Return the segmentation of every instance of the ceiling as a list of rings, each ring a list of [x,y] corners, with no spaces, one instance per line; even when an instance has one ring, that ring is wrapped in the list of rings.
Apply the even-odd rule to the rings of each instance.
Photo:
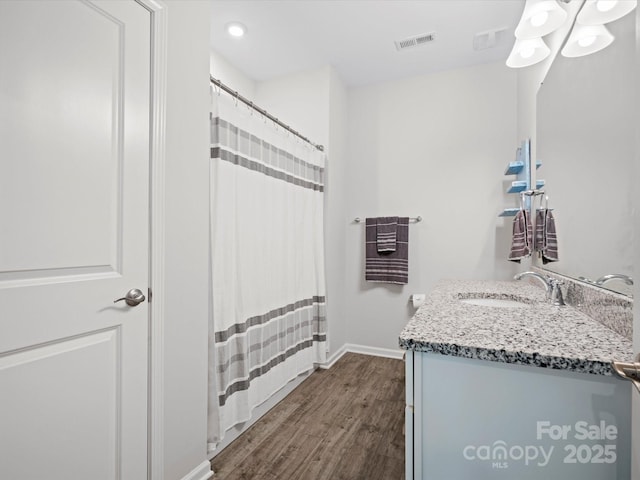
[[[348,86],[359,86],[467,66],[506,60],[514,41],[513,32],[524,7],[524,0],[211,0],[211,47],[252,80],[262,81],[297,72],[332,65]],[[412,36],[435,32],[435,41],[398,51],[394,42]],[[496,35],[495,47],[478,50],[474,49],[474,37],[477,33],[506,28]],[[225,24],[235,21],[243,23],[247,28],[247,34],[242,38],[232,38],[226,32]]]

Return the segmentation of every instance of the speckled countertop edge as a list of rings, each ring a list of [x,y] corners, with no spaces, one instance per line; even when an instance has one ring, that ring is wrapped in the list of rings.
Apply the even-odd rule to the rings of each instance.
[[[400,334],[399,341],[401,347],[406,349],[461,357],[602,375],[612,375],[610,360],[630,361],[633,357],[632,342],[571,307],[557,307],[545,302],[543,289],[525,282],[507,281],[470,281],[446,280],[438,283],[422,305]],[[478,297],[514,299],[528,303],[523,308],[504,308],[470,305],[460,301],[460,297]]]

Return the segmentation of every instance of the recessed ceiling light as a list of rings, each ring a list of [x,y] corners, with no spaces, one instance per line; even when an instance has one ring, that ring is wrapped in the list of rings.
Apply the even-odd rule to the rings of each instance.
[[[246,27],[242,24],[238,22],[233,22],[228,24],[227,23],[226,27],[228,34],[234,37],[238,38],[244,36],[246,32]]]

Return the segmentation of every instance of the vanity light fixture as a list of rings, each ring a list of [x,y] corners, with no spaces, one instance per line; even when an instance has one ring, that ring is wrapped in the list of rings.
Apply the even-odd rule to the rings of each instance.
[[[506,65],[512,68],[519,68],[529,66],[539,62],[546,58],[550,53],[550,49],[541,38],[528,39],[517,39],[511,52],[506,62]]]
[[[560,53],[566,57],[577,57],[594,53],[607,47],[614,41],[614,37],[607,29],[604,24],[620,19],[635,9],[637,5],[637,0],[586,0],[576,17],[576,20],[570,35]]]
[[[603,49],[610,45],[614,40],[614,36],[608,31],[604,24],[617,20],[634,10],[637,6],[638,0],[584,0],[576,16],[568,38],[561,50],[561,54],[566,57],[577,57],[591,54]],[[521,19],[515,30],[516,42],[506,62],[507,66],[514,68],[526,67],[539,62],[546,58],[550,52],[541,37],[555,31],[563,25],[567,18],[567,12],[554,0],[527,0]],[[525,39],[530,40],[535,40],[535,44],[524,44]],[[566,3],[572,0],[559,0]]]
[[[561,54],[566,57],[576,57],[588,55],[594,53],[607,47],[614,41],[614,37],[607,29],[604,25],[583,25],[576,23],[566,43],[562,49]]]
[[[619,19],[626,15],[635,9],[637,5],[637,0],[586,0],[584,5],[577,16],[577,22],[583,25],[600,25],[614,21]]]
[[[233,37],[238,38],[243,37],[247,31],[246,27],[242,24],[238,22],[231,22],[226,25],[226,29],[228,34]]]
[[[567,16],[566,11],[560,6],[556,0],[527,0],[522,16],[515,30],[516,42],[505,64],[512,68],[520,68],[535,64],[543,60],[550,54],[550,50],[543,40],[542,37],[554,31],[565,23]]]
[[[519,39],[528,39],[539,38],[548,34],[554,31],[564,24],[567,17],[566,11],[558,4],[556,0],[527,0],[523,13],[518,25],[515,30],[515,36]]]

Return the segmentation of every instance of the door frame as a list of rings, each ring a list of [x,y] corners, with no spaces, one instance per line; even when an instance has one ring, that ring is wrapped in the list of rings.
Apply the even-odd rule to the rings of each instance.
[[[632,479],[640,479],[640,456],[638,452],[640,445],[640,394],[632,388],[632,433],[631,444],[632,458],[631,475]],[[640,192],[637,189],[632,201],[635,208],[635,215],[633,219],[635,226],[634,231],[635,235],[634,246],[635,256],[633,260],[635,282],[633,292],[634,299],[640,298],[640,284],[637,280],[640,263],[640,218]],[[633,311],[633,347],[635,356],[640,354],[640,308],[634,304]],[[640,76],[640,7],[636,7],[635,14],[636,33],[635,44],[635,65],[636,81]],[[635,172],[632,172],[636,181],[640,180],[640,167],[638,167],[640,159],[640,119],[637,118],[635,128]],[[635,99],[636,108],[640,106],[640,94],[636,92]]]
[[[166,92],[167,72],[168,6],[164,0],[134,0],[151,13],[151,57],[150,88],[151,92],[150,107],[150,146],[149,249],[150,253],[149,270],[149,329],[148,380],[147,475],[148,480],[164,480],[164,332],[165,316],[164,312],[165,284],[164,263],[165,199],[165,172],[166,140],[165,132],[167,96]]]

